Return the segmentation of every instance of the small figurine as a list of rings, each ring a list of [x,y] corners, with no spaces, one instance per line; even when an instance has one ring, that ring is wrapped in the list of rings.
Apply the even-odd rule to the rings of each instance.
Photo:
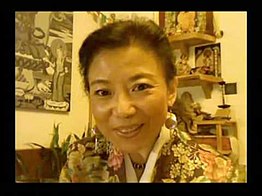
[[[196,12],[184,11],[182,11],[178,13],[177,20],[177,28],[176,32],[179,33],[183,33],[194,32],[195,30],[195,26],[196,20],[195,22]]]
[[[206,112],[203,112],[201,106],[198,102],[195,102],[192,96],[192,94],[186,91],[187,92],[183,92],[180,98],[178,98],[172,108],[172,112],[176,114],[178,119],[178,127],[182,130],[189,132],[191,134],[196,134],[197,132],[197,128],[195,125],[194,121],[208,120],[212,119],[211,114]]]
[[[190,74],[191,68],[188,63],[188,56],[184,54],[182,54],[176,64],[177,71],[177,75],[185,75]]]

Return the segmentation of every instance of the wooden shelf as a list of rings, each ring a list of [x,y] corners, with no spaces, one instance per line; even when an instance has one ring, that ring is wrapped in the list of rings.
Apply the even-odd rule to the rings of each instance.
[[[236,121],[228,120],[204,120],[200,121],[195,121],[193,122],[199,125],[214,125],[218,124],[225,125],[231,125],[235,126],[236,125]]]
[[[216,135],[193,135],[194,138],[205,139],[216,139]]]
[[[223,135],[222,128],[224,126],[230,126],[233,128],[237,136],[237,128],[236,121],[226,120],[203,120],[201,121],[195,121],[193,122],[196,127],[197,125],[197,129],[198,131],[198,127],[202,125],[214,125],[216,130],[216,134],[214,135],[197,135],[197,134],[193,136],[195,139],[201,143],[214,143],[214,141],[216,145],[215,145],[218,151],[224,154],[228,154],[231,152],[230,141],[229,135]]]
[[[206,98],[209,99],[211,98],[211,93],[213,89],[213,85],[216,84],[224,80],[222,78],[213,76],[211,75],[197,74],[193,74],[191,75],[185,75],[177,76],[178,82],[178,87],[186,87],[201,86],[204,92]]]
[[[190,47],[196,45],[212,43],[216,41],[216,37],[208,34],[199,33],[195,32],[191,33],[185,33],[176,35],[172,35],[168,37],[169,40],[174,50],[175,49],[181,49],[181,45],[188,47]]]
[[[180,49],[182,54],[189,55],[189,47],[202,44],[214,43],[216,41],[216,37],[212,35],[194,32],[192,33],[185,33],[174,35],[169,36],[168,38],[170,42],[173,49]],[[211,98],[211,94],[213,89],[213,85],[223,81],[223,79],[219,77],[216,77],[211,75],[195,74],[191,74],[193,75],[177,76],[178,80],[178,87],[184,87],[201,86],[205,95],[206,98],[209,99]]]

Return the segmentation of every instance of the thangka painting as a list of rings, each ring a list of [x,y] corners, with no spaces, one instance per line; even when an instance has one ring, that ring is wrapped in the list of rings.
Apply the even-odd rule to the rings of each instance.
[[[211,44],[203,46],[195,47],[195,72],[198,73],[216,76],[217,77],[221,77],[221,50],[220,43],[215,43],[217,44]]]
[[[38,110],[57,111],[66,112],[70,111],[71,78],[72,56],[72,45],[73,23],[73,12],[15,12],[15,86],[16,108]]]

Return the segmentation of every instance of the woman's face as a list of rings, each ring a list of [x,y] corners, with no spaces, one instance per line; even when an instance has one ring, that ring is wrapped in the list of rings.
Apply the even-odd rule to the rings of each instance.
[[[168,105],[172,105],[175,99],[176,93],[176,87],[168,88],[166,82],[163,68],[157,58],[150,51],[134,46],[132,47],[126,47],[109,50],[104,50],[97,55],[90,66],[88,76],[90,89],[91,109],[98,128],[106,138],[122,151],[128,153],[136,153],[138,150],[151,148],[159,134],[160,130],[166,119]]]

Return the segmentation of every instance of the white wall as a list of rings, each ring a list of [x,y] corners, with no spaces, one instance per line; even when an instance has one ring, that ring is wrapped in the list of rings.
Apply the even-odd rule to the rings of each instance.
[[[242,164],[246,164],[247,133],[246,109],[247,107],[247,85],[246,87],[247,81],[247,12],[236,12],[228,13],[224,12],[226,13],[220,14],[221,24],[220,22],[221,29],[225,29],[225,33],[224,38],[220,41],[223,46],[222,57],[222,64],[224,69],[223,76],[227,82],[237,82],[237,95],[227,95],[227,102],[233,106],[231,108],[238,124],[238,131],[240,151],[240,158],[239,162]]]
[[[49,146],[54,121],[55,123],[61,122],[60,129],[60,142],[71,132],[77,133],[78,135],[82,134],[84,130],[88,125],[88,99],[83,91],[83,87],[80,75],[78,71],[78,50],[84,38],[92,31],[99,27],[93,20],[91,15],[86,12],[74,12],[73,42],[73,56],[71,94],[71,111],[67,114],[45,112],[19,111],[15,111],[16,115],[16,149],[29,148],[25,143],[34,142],[41,144],[45,146]],[[221,42],[222,74],[223,79],[227,82],[237,82],[237,95],[226,95],[226,103],[231,104],[232,116],[238,123],[238,131],[240,147],[240,158],[239,162],[246,165],[246,77],[246,64],[247,60],[246,53],[247,21],[245,12],[215,12],[220,29],[224,31],[224,36],[216,42]],[[191,92],[195,101],[201,103],[202,110],[214,114],[217,108],[221,103],[221,94],[219,85],[215,85],[212,95],[212,99],[205,99],[201,87],[183,88],[179,89],[178,95],[187,90]],[[151,17],[152,14],[143,12],[142,15]]]

